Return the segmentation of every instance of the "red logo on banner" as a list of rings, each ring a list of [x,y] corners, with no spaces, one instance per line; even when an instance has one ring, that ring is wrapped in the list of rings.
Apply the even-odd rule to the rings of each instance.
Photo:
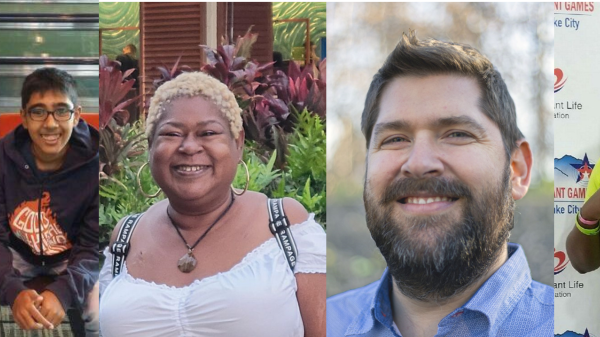
[[[558,259],[558,263],[555,265],[554,270],[554,274],[556,275],[563,271],[567,266],[569,262],[567,258],[566,253],[562,251],[556,251],[556,249],[554,249],[554,256],[555,260]]]
[[[560,68],[555,68],[554,71],[555,78],[554,89],[554,93],[556,93],[561,90],[564,86],[566,82],[567,78],[565,76],[563,72]]]

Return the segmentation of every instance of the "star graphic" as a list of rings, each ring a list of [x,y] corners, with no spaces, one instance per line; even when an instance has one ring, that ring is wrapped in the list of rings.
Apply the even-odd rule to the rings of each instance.
[[[595,165],[590,163],[586,153],[584,156],[581,166],[580,164],[569,164],[573,167],[579,172],[576,183],[577,182],[578,182],[585,178],[586,176],[589,178]]]

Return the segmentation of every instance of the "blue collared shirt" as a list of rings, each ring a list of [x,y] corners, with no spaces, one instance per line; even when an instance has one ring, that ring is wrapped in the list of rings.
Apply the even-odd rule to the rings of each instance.
[[[522,248],[518,244],[508,243],[509,258],[477,291],[472,298],[440,321],[436,336],[503,336],[510,337],[519,336],[554,336],[554,292],[552,288],[532,280],[529,267]],[[392,291],[392,278],[387,269],[380,280],[364,287],[352,290],[330,297],[327,301],[327,337],[350,336],[388,336],[401,337],[393,321],[390,295]]]

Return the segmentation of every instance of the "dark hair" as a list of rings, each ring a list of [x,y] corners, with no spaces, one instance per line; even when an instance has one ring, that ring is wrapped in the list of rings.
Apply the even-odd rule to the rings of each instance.
[[[416,37],[415,30],[410,30],[409,35],[403,34],[402,39],[388,57],[384,64],[375,75],[368,91],[362,116],[361,128],[369,148],[373,127],[378,117],[380,96],[389,82],[400,76],[421,76],[441,74],[454,74],[466,76],[476,79],[481,89],[480,109],[499,127],[508,156],[516,149],[518,140],[524,137],[517,125],[515,105],[499,72],[487,58],[475,49],[467,45],[440,41],[432,39],[420,40]]]
[[[273,65],[274,68],[282,68],[284,64],[283,61],[283,57],[282,53],[277,51],[273,51],[273,61],[275,62]]]
[[[41,68],[36,70],[25,78],[21,92],[22,106],[24,110],[34,92],[43,94],[49,91],[56,91],[67,95],[73,104],[77,104],[78,97],[77,92],[76,83],[73,77],[64,71],[56,68]]]

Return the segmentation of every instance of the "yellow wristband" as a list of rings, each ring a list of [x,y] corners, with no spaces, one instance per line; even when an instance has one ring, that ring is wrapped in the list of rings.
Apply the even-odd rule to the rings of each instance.
[[[594,236],[600,234],[600,226],[598,226],[592,229],[588,229],[581,226],[577,220],[576,222],[576,226],[581,233],[585,235],[592,236]]]

